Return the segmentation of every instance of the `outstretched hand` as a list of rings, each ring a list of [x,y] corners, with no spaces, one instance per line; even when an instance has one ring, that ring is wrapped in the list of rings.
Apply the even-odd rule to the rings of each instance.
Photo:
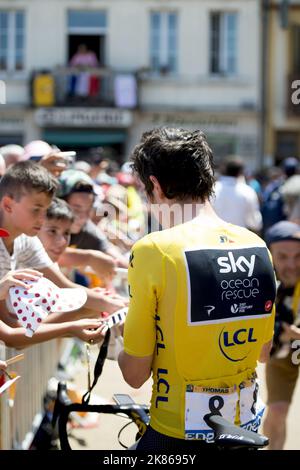
[[[91,344],[98,343],[102,341],[105,335],[108,328],[106,324],[102,321],[98,319],[81,319],[74,322],[72,329],[72,335],[82,340]]]
[[[8,294],[10,287],[17,286],[25,288],[30,288],[30,286],[23,281],[36,281],[44,275],[38,271],[31,269],[19,269],[21,270],[12,271],[8,272],[0,281],[0,300],[5,300]]]

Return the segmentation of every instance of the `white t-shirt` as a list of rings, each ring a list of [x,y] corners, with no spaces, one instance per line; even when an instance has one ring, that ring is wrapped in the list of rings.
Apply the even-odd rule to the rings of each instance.
[[[227,222],[240,226],[245,227],[251,230],[258,231],[262,228],[262,217],[259,206],[259,202],[256,192],[249,186],[248,186],[242,178],[237,178],[225,176],[221,176],[215,186],[215,198],[212,198],[212,204],[218,216]]]
[[[41,242],[37,236],[30,237],[23,234],[15,239],[14,244],[13,255],[9,254],[5,245],[4,244],[2,239],[0,237],[0,279],[4,277],[9,271],[18,269],[27,268],[35,269],[37,270],[49,267],[53,265],[53,263],[46,252]]]

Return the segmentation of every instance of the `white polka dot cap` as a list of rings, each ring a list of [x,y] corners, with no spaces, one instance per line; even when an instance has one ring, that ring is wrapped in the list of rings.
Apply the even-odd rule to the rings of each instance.
[[[23,281],[29,286],[26,288],[15,286],[10,288],[8,297],[6,302],[9,312],[16,315],[20,324],[26,329],[26,336],[32,337],[34,333],[43,320],[52,312],[65,312],[77,310],[85,304],[87,299],[87,295],[86,290],[80,287],[76,288],[60,288],[46,278],[42,277],[35,281]]]

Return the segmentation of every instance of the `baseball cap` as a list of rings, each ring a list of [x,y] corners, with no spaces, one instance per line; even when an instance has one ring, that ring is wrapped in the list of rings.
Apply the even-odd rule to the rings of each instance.
[[[120,172],[116,174],[117,179],[119,184],[125,186],[134,184],[134,178],[132,174],[123,172]]]
[[[24,153],[22,158],[23,160],[27,160],[33,157],[42,157],[45,155],[49,154],[53,149],[47,142],[40,140],[34,140],[36,141],[32,141],[25,146],[24,149]]]
[[[72,169],[63,172],[59,179],[60,186],[58,190],[58,197],[65,197],[74,192],[91,192],[95,194],[94,181],[83,171]]]
[[[70,312],[81,308],[86,302],[87,298],[87,294],[84,288],[60,288],[48,279],[42,277],[37,280],[30,281],[24,280],[28,287],[26,288],[14,286],[9,289],[9,294],[6,300],[6,304],[9,312],[17,316],[20,323],[26,330],[26,336],[31,337],[44,319],[52,312]]]
[[[285,181],[283,185],[281,186],[280,191],[284,198],[285,197],[291,197],[295,198],[300,196],[300,175],[293,175]]]
[[[291,240],[292,241],[300,241],[300,225],[292,222],[286,221],[280,221],[269,228],[266,232],[265,236],[265,240],[268,245],[278,242]]]

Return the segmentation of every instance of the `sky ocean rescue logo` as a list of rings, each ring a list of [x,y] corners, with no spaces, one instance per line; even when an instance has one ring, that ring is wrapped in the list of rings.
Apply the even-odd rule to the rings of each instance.
[[[260,318],[271,314],[276,292],[274,273],[266,246],[257,246],[259,247],[212,248],[192,249],[184,251],[186,263],[188,294],[188,324],[192,326],[203,325],[213,323],[224,323],[228,321],[235,321],[245,319]]]

